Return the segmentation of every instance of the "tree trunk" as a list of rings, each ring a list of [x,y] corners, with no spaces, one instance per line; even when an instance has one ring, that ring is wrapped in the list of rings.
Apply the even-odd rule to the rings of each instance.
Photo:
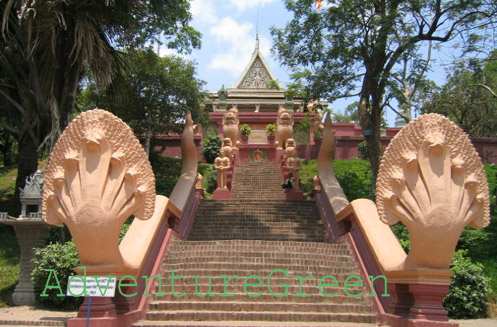
[[[358,109],[359,113],[360,124],[362,128],[367,147],[370,164],[371,182],[370,196],[374,197],[376,180],[379,169],[382,151],[381,138],[381,105],[382,93],[378,91],[379,89],[375,82],[375,78],[370,77],[375,74],[367,70],[365,77],[364,77]]]
[[[20,191],[25,185],[26,178],[34,173],[38,168],[37,145],[29,134],[25,132],[21,136],[19,142],[18,165],[18,172],[16,182],[14,200],[16,204],[16,209],[19,212],[10,213],[16,216],[20,213]]]

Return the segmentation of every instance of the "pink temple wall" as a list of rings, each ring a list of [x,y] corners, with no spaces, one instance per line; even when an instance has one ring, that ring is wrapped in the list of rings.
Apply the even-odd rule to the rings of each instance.
[[[351,123],[334,123],[333,128],[337,141],[337,146],[335,156],[336,159],[350,159],[359,157],[357,146],[364,140],[361,128]],[[483,163],[490,163],[497,164],[497,138],[470,138]],[[181,157],[181,141],[179,135],[170,135],[166,136],[159,136],[157,144],[153,150],[160,152],[161,156]],[[311,144],[307,145],[298,145],[299,157],[306,159],[316,159],[319,151],[319,144]],[[387,128],[386,135],[381,138],[384,149],[401,128]],[[263,118],[252,113],[244,113],[244,118],[249,119],[253,122],[262,122],[271,117],[276,117],[273,113],[266,113]],[[204,160],[201,154],[202,146],[202,132],[201,129],[196,133],[194,139],[197,149],[199,160]],[[293,114],[300,117],[294,120],[298,121],[303,118],[304,114]],[[215,121],[223,117],[219,113],[214,120]],[[222,125],[218,125],[221,131],[222,131]],[[240,124],[244,122],[241,118]]]

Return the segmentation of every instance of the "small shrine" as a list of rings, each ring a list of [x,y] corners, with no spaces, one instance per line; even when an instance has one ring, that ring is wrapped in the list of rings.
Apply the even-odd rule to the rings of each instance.
[[[15,305],[33,305],[35,302],[35,289],[31,277],[34,266],[32,260],[34,256],[34,249],[40,247],[44,246],[51,226],[45,223],[42,219],[42,212],[41,208],[43,196],[43,189],[44,177],[39,170],[26,179],[25,187],[21,190],[20,197],[22,206],[20,215],[17,219],[9,216],[7,212],[0,213],[0,223],[10,225],[14,227],[20,248],[20,264],[19,281],[12,296],[12,300]]]
[[[41,172],[38,170],[31,176],[26,179],[26,183],[24,189],[21,190],[20,197],[22,207],[21,208],[21,213],[19,218],[33,218],[40,219],[42,218],[41,211],[41,207],[43,190],[43,186],[44,178]]]

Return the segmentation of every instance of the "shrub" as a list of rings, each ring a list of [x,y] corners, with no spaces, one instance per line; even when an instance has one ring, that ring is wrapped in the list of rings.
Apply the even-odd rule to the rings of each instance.
[[[458,319],[463,318],[476,318],[486,315],[486,296],[489,290],[489,282],[484,272],[483,266],[480,262],[474,263],[468,258],[466,250],[459,250],[455,252],[450,269],[455,273],[451,279],[449,292],[443,301],[444,307],[449,313],[449,317]]]
[[[206,179],[207,179],[207,183],[206,192],[211,193],[213,193],[217,187],[217,171],[213,168],[211,168]]]
[[[369,162],[359,159],[354,159],[350,160],[335,160],[334,164],[335,170],[335,175],[349,201],[361,198],[370,198],[370,188],[371,184]]]
[[[368,152],[367,145],[366,141],[362,141],[362,142],[358,144],[358,150],[360,158],[366,160],[369,158]]]
[[[410,239],[409,232],[406,226],[400,222],[396,224],[391,226],[392,232],[394,233],[403,249],[408,253],[410,250]]]
[[[367,161],[359,159],[354,159],[350,160],[334,160],[335,175],[349,201],[352,201],[359,198],[369,198],[370,186],[371,181],[370,180],[369,164]],[[300,173],[301,183],[301,189],[307,193],[313,190],[313,177],[317,175],[317,160],[305,160],[302,165],[302,169]]]
[[[212,164],[217,156],[219,155],[219,152],[222,142],[218,135],[211,135],[206,138],[203,142],[203,148],[202,152],[201,152],[205,159],[207,163],[211,163]]]
[[[38,301],[49,307],[57,308],[72,309],[78,308],[84,299],[81,297],[71,297],[65,296],[69,276],[76,275],[75,267],[80,264],[77,250],[73,240],[64,244],[53,243],[43,248],[39,248],[35,249],[35,255],[33,260],[35,267],[32,273],[32,277],[35,288],[42,292],[45,290],[46,285],[53,286],[57,285],[54,274],[51,274],[52,269],[55,273],[64,296],[56,296],[60,293],[58,288],[46,289],[47,297],[37,296]]]

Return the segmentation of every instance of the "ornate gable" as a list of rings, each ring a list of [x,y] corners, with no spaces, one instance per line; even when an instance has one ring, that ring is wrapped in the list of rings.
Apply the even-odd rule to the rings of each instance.
[[[249,64],[242,77],[236,85],[235,88],[240,89],[268,89],[267,83],[271,81],[276,79],[269,69],[265,61],[259,51],[256,49]]]

